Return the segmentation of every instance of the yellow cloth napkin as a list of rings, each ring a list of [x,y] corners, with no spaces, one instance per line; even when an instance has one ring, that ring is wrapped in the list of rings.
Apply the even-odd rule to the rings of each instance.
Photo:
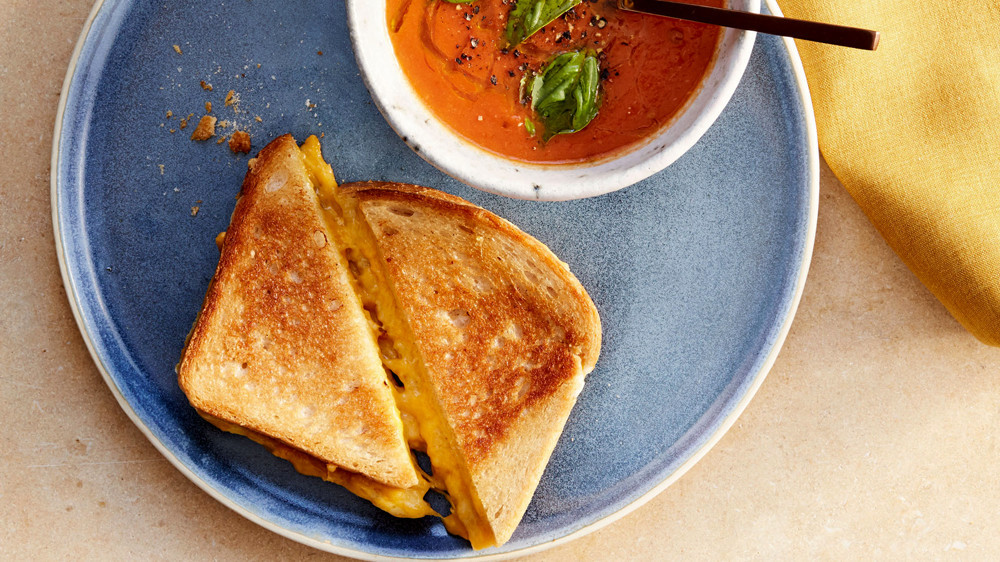
[[[911,0],[779,0],[785,16],[880,30],[882,42],[874,53],[801,41],[797,42],[813,98],[821,152],[831,168],[897,254],[963,326],[985,343],[1000,346],[1000,4],[995,0],[959,0],[955,2],[915,2]]]

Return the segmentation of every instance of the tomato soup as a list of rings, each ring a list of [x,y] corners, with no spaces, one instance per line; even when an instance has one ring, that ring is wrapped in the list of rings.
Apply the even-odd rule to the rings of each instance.
[[[585,1],[554,20],[515,47],[508,47],[505,31],[513,0],[476,0],[470,4],[456,4],[441,0],[387,0],[387,24],[397,57],[404,72],[423,101],[439,119],[471,143],[511,159],[541,163],[565,163],[594,160],[610,156],[651,137],[668,124],[694,94],[713,62],[721,31],[713,26],[621,11],[612,0]],[[581,49],[596,56],[600,64],[599,111],[590,123],[577,132],[556,135],[546,141],[541,134],[532,134],[537,118],[525,96],[525,83],[541,71],[557,54]],[[724,0],[704,0],[698,3],[721,6]]]

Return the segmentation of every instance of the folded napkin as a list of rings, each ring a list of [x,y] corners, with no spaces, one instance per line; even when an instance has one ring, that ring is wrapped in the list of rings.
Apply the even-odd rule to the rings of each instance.
[[[908,0],[780,0],[785,16],[880,30],[882,39],[875,53],[798,41],[815,108],[820,148],[827,163],[902,260],[965,328],[986,344],[1000,345],[1000,4],[993,0],[964,0],[957,2],[915,2]]]

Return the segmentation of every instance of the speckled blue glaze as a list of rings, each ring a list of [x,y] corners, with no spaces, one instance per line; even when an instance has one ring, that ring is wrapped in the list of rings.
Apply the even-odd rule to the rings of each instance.
[[[711,439],[761,375],[792,310],[810,246],[810,163],[815,155],[807,137],[807,120],[784,42],[760,35],[746,75],[727,110],[694,148],[665,171],[627,189],[596,198],[559,204],[506,199],[470,189],[442,174],[418,157],[393,133],[373,105],[354,64],[341,2],[256,2],[252,4],[193,1],[158,3],[106,0],[92,23],[66,94],[54,172],[54,214],[67,287],[92,353],[125,408],[164,453],[193,479],[244,514],[309,544],[354,554],[449,558],[473,555],[466,542],[450,536],[433,519],[411,521],[392,518],[332,484],[301,475],[248,440],[216,430],[196,415],[177,386],[174,368],[219,256],[212,239],[227,224],[248,160],[214,144],[189,142],[190,128],[170,134],[178,119],[165,120],[165,112],[200,115],[204,101],[211,100],[219,117],[249,124],[256,152],[269,138],[291,131],[298,139],[324,131],[323,148],[341,181],[377,179],[425,184],[462,196],[518,224],[567,261],[598,305],[604,327],[603,350],[521,526],[507,545],[481,554],[516,551],[556,540],[617,512],[669,477]],[[221,103],[230,88],[241,94],[242,118]],[[214,92],[201,90],[199,80],[211,82]]]

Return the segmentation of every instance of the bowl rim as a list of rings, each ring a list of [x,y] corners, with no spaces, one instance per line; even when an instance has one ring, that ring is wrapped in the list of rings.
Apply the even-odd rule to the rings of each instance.
[[[737,88],[747,67],[756,37],[755,32],[724,28],[709,71],[703,78],[695,93],[660,132],[615,154],[590,162],[560,164],[530,163],[506,158],[479,146],[459,135],[438,119],[422,100],[406,77],[397,59],[385,22],[386,0],[346,0],[350,37],[361,76],[377,108],[397,135],[426,161],[444,173],[474,188],[506,197],[554,201],[578,199],[598,196],[630,186],[666,168],[689,150],[717,119]],[[739,9],[759,13],[762,0],[726,0]]]

